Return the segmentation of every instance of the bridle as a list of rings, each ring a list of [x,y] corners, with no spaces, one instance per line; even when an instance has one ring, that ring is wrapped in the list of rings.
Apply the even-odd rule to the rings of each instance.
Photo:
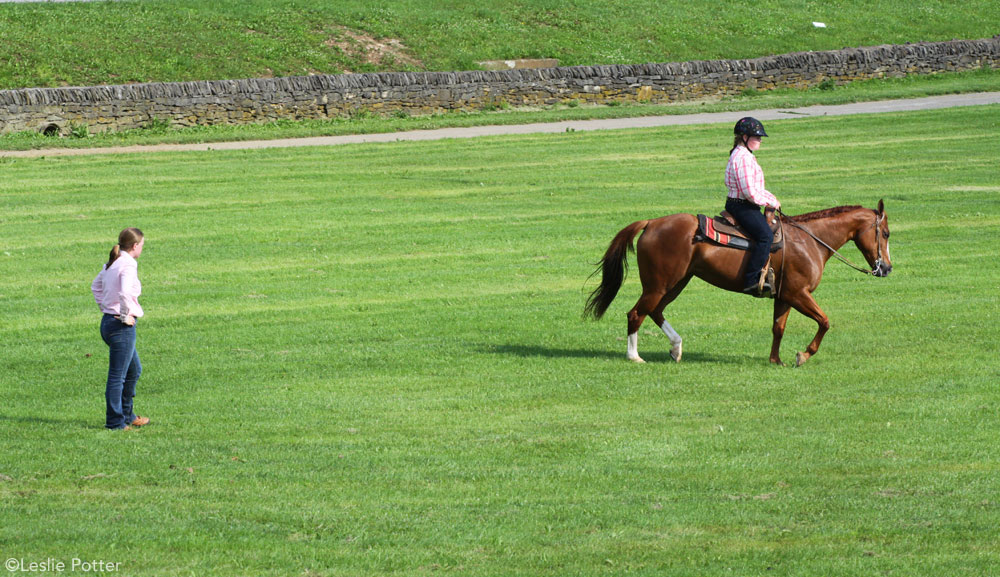
[[[883,212],[876,216],[876,220],[874,224],[876,245],[876,259],[874,264],[874,268],[871,274],[874,276],[876,271],[881,271],[883,267],[884,263],[881,257],[881,241],[880,237],[881,233],[881,224],[885,218],[885,213]]]
[[[881,271],[885,263],[881,257],[881,244],[879,236],[881,225],[885,218],[885,212],[876,215],[875,220],[870,228],[876,228],[876,257],[873,270],[857,266],[844,257],[835,249],[817,237],[807,229],[797,223],[789,217],[787,219],[788,223],[802,231],[821,245],[830,250],[837,259],[854,269],[865,274],[875,276],[877,271]],[[783,217],[787,216],[779,209],[776,211]],[[867,228],[859,234],[867,233]]]

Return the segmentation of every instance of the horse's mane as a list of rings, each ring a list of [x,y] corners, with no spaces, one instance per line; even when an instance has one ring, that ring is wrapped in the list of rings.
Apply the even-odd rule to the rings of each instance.
[[[856,205],[850,206],[840,206],[795,216],[789,216],[789,220],[796,222],[805,222],[824,218],[833,217],[844,213],[863,208],[862,206]]]

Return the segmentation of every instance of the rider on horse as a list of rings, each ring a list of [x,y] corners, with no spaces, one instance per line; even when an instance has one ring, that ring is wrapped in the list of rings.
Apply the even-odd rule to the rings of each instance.
[[[753,153],[761,147],[761,139],[767,135],[761,122],[751,117],[744,117],[737,122],[734,129],[734,143],[726,169],[725,182],[728,192],[725,208],[746,232],[751,243],[744,281],[743,293],[761,297],[773,292],[773,287],[764,279],[762,291],[758,291],[768,258],[773,234],[765,217],[761,212],[761,207],[774,210],[780,209],[780,202],[765,187],[763,173]]]

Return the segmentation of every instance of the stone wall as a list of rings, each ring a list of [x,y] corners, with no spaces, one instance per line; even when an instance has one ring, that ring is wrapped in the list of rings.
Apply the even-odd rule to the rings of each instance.
[[[177,126],[270,122],[281,119],[321,119],[368,112],[382,114],[424,114],[453,110],[473,110],[499,106],[539,106],[571,101],[601,103],[614,101],[663,103],[735,95],[749,89],[761,91],[782,87],[805,88],[828,82],[840,84],[862,79],[900,76],[1000,66],[1000,35],[990,39],[853,48],[833,51],[795,53],[752,59],[490,71],[350,74],[261,79],[10,90],[0,91],[0,133],[34,130],[66,133],[73,126],[84,126],[91,132],[131,129],[164,122]]]

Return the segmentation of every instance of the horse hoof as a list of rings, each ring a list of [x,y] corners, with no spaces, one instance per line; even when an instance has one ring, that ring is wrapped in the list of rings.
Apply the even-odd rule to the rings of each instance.
[[[635,356],[637,357],[629,357],[628,360],[638,364],[644,364],[645,362],[641,357]]]
[[[682,355],[682,346],[679,344],[671,348],[670,355],[675,362],[680,362]]]
[[[772,359],[771,358],[770,363],[779,366],[785,366],[785,362],[784,364],[780,359]]]
[[[811,356],[807,353],[801,352],[796,353],[796,366],[798,367],[802,366],[809,358]]]

